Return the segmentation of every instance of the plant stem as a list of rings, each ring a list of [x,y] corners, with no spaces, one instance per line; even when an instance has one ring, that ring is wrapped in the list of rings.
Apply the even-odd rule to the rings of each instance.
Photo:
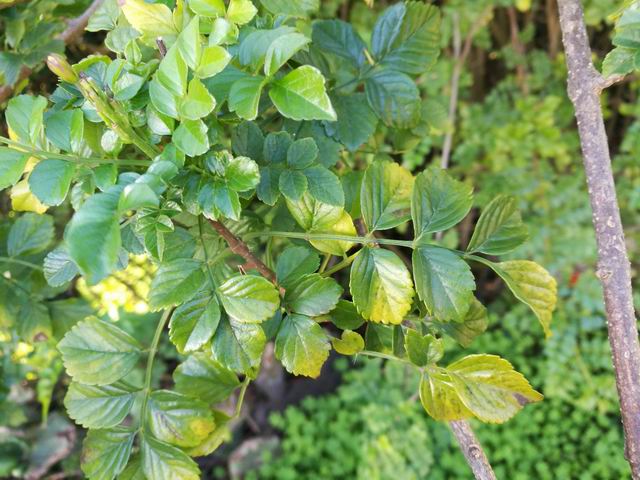
[[[414,367],[416,366],[409,362],[408,361],[398,357],[380,352],[364,350],[357,353],[357,355],[362,355],[377,358],[405,363]]]
[[[240,391],[236,405],[236,408],[234,414],[234,418],[236,418],[240,415],[245,396],[248,387],[250,383],[251,379],[247,376],[244,380]]]
[[[335,265],[331,268],[325,271],[321,272],[322,277],[328,277],[352,264],[355,259],[360,252],[361,251],[356,252]]]
[[[11,263],[18,265],[24,266],[38,271],[43,271],[43,268],[40,266],[27,261],[9,257],[0,257],[0,262]]]
[[[211,269],[210,260],[204,240],[203,230],[204,224],[203,216],[199,215],[198,218],[199,235],[201,243],[202,243],[205,260],[207,266],[207,270],[211,288],[215,291],[216,286],[213,273]]]
[[[580,0],[558,0],[559,14],[568,72],[568,94],[574,106],[581,143],[598,251],[598,265],[596,274],[600,280],[604,293],[608,332],[616,378],[625,437],[625,455],[631,467],[633,479],[640,480],[640,345],[634,307],[630,266],[616,193],[607,138],[600,100],[601,90],[611,83],[596,71],[592,63],[592,56],[582,6]]]
[[[472,470],[477,480],[496,480],[496,477],[480,443],[474,433],[471,427],[467,421],[451,421],[449,424],[464,456]]]
[[[374,244],[395,245],[410,248],[414,248],[414,242],[412,241],[381,238],[331,234],[296,232],[270,231],[266,232],[255,232],[249,233],[244,237],[248,239],[260,237],[278,237],[300,239],[308,241],[340,241],[370,245]]]
[[[51,158],[64,160],[75,163],[88,163],[126,165],[129,166],[148,166],[152,163],[148,160],[126,159],[107,159],[96,157],[82,157],[75,155],[50,152],[36,149],[31,146],[17,142],[5,137],[0,136],[0,142],[4,143],[11,147],[15,147],[15,149],[24,150],[23,152],[42,159],[51,159]]]
[[[141,407],[140,427],[142,431],[144,430],[145,420],[148,402],[151,392],[151,385],[153,365],[163,331],[172,313],[172,309],[166,309],[163,313],[157,325],[153,339],[149,349],[145,373],[144,388],[143,386],[144,395]]]

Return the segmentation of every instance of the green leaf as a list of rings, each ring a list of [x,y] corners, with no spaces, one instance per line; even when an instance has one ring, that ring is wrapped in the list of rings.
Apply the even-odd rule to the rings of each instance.
[[[20,179],[30,156],[27,154],[4,147],[0,147],[0,190],[15,185]]]
[[[263,149],[265,143],[265,139],[259,127],[253,122],[246,121],[242,123],[234,130],[232,139],[233,151],[236,155],[248,157],[256,161],[262,161]]]
[[[220,318],[220,308],[216,296],[208,291],[203,291],[187,302],[176,308],[171,319],[169,337],[176,347],[179,353],[191,352],[198,350],[211,339],[218,325]]]
[[[605,78],[616,75],[626,75],[637,69],[636,60],[636,50],[634,49],[621,47],[616,47],[606,55],[602,65],[602,73]]]
[[[363,248],[356,258],[352,266],[350,276],[350,288],[353,300],[359,312],[365,319],[377,322],[395,324],[400,324],[411,308],[414,291],[410,273],[402,261],[393,252],[377,248]]]
[[[256,275],[236,275],[228,280],[218,288],[218,294],[223,305],[227,313],[237,321],[241,323],[259,323],[273,316],[279,305],[279,295],[277,290],[273,284],[264,278]]]
[[[79,272],[78,268],[69,255],[66,247],[59,247],[48,253],[44,260],[43,266],[45,279],[50,286],[57,287],[63,285],[73,279]]]
[[[96,284],[110,274],[116,267],[121,244],[118,206],[122,190],[122,186],[115,186],[104,192],[93,195],[85,201],[69,223],[65,236],[70,255],[90,285]]]
[[[315,46],[325,51],[346,59],[358,66],[362,66],[365,61],[365,53],[366,46],[351,24],[339,20],[320,20],[313,23],[312,39]]]
[[[340,180],[336,175],[324,166],[317,165],[312,167],[306,168],[303,172],[307,180],[309,193],[317,200],[326,204],[340,207],[344,207],[344,194]]]
[[[40,215],[28,212],[19,217],[12,225],[7,238],[7,252],[10,257],[22,255],[29,255],[41,252],[47,248],[53,240],[54,236],[54,230],[53,217],[46,215]]]
[[[276,266],[276,275],[278,283],[288,288],[289,285],[293,286],[302,276],[316,272],[320,264],[320,258],[318,254],[309,248],[302,246],[289,246],[282,252],[278,258]]]
[[[197,464],[185,453],[180,449],[158,440],[149,435],[141,437],[140,448],[142,463],[142,469],[146,478],[156,480],[200,480],[200,471]]]
[[[257,117],[258,113],[259,102],[266,79],[260,75],[253,77],[246,77],[235,82],[231,88],[229,98],[229,109],[240,117],[247,120],[253,120]]]
[[[470,418],[474,416],[482,421],[492,423],[502,423],[510,419],[528,403],[541,401],[543,396],[534,390],[524,376],[513,369],[509,362],[496,355],[468,355],[445,368],[431,367],[421,381],[420,390],[421,401],[426,410],[434,419],[448,421]]]
[[[552,317],[552,313],[555,309],[557,300],[557,284],[555,279],[542,267],[535,262],[522,260],[514,260],[495,264],[487,261],[483,262],[490,266],[505,282],[516,298],[531,308],[540,322],[547,338],[551,336],[550,328]]]
[[[337,327],[342,330],[355,330],[362,326],[365,321],[358,312],[356,306],[351,302],[344,300],[339,300],[336,306],[326,317]]]
[[[216,106],[216,101],[203,84],[200,79],[194,77],[189,83],[188,92],[179,105],[179,111],[181,118],[189,120],[197,120],[210,114]]]
[[[379,16],[374,27],[371,38],[372,52],[376,58],[382,58],[389,50],[398,36],[403,23],[403,20],[406,13],[406,4],[399,3],[388,8]]]
[[[266,337],[263,331],[259,324],[241,323],[236,321],[224,315],[214,336],[211,348],[213,359],[217,361],[224,367],[230,370],[244,373],[248,373],[260,365],[261,358],[266,342]]]
[[[162,114],[175,119],[179,118],[178,111],[178,102],[180,97],[173,94],[157,77],[149,82],[149,94],[153,107]]]
[[[206,278],[202,268],[202,263],[196,260],[184,258],[180,258],[160,265],[155,277],[151,284],[149,298],[149,305],[152,310],[158,310],[174,306],[182,303],[192,298],[205,282]]]
[[[167,53],[160,63],[157,74],[157,78],[165,88],[169,90],[174,95],[180,97],[185,95],[187,88],[188,67],[180,52],[179,44],[174,44],[167,52]]]
[[[433,5],[428,5],[421,2],[407,2],[406,7],[406,12],[404,16],[398,33],[395,37],[389,51],[382,60],[382,64],[411,75],[418,75],[430,69],[435,63],[439,55],[440,47],[440,16],[438,8]]]
[[[420,119],[420,107],[421,101],[419,91],[412,79],[405,74],[391,69],[376,68],[370,76],[365,80],[365,93],[370,106],[387,126],[402,128],[408,128],[416,126]]]
[[[343,292],[342,287],[333,279],[329,277],[324,278],[320,275],[315,273],[302,276],[290,289],[286,291],[285,300],[292,312],[301,314],[312,317],[328,313],[335,307]]]
[[[414,187],[411,205],[411,211],[416,241],[419,242],[428,240],[428,234],[448,229],[460,222],[468,213],[472,205],[472,188],[454,179],[443,170],[436,167],[431,167],[417,176]]]
[[[29,177],[29,186],[31,191],[43,204],[51,206],[60,205],[66,197],[70,187],[71,181],[75,172],[75,164],[66,161],[55,159],[45,159],[37,164]]]
[[[279,189],[286,197],[294,201],[300,200],[303,194],[307,191],[308,185],[307,177],[302,172],[294,170],[287,170],[282,171],[279,177]]]
[[[87,477],[92,480],[112,480],[123,471],[129,459],[135,436],[135,431],[128,428],[113,428],[115,429],[93,430],[89,431],[83,443],[83,449],[81,459],[81,466],[82,470]]]
[[[447,334],[456,340],[462,346],[466,348],[470,346],[474,339],[485,331],[488,325],[488,317],[486,308],[474,297],[472,300],[469,310],[462,323],[456,322],[437,323],[436,325]]]
[[[365,346],[364,340],[360,334],[347,330],[342,332],[341,338],[333,338],[331,341],[335,351],[343,355],[354,355],[364,350]]]
[[[114,30],[117,26],[117,21],[120,13],[120,9],[117,3],[117,0],[107,0],[102,3],[91,17],[85,30],[92,32],[107,30],[108,31]]]
[[[199,28],[200,20],[198,16],[195,16],[182,31],[179,36],[177,42],[178,49],[182,57],[190,69],[195,70],[199,65],[202,52],[202,48]]]
[[[38,145],[42,142],[43,126],[43,113],[47,106],[47,100],[40,96],[20,95],[9,100],[5,114],[5,119],[10,131],[12,131],[20,142],[30,145]]]
[[[238,192],[245,192],[254,188],[259,184],[260,178],[260,173],[258,163],[247,157],[236,157],[231,159],[227,165],[225,175],[229,188]]]
[[[166,390],[159,390],[152,393],[149,398],[148,402],[146,423],[149,429],[157,440],[184,448],[194,447],[201,443],[215,427],[212,415],[207,403],[178,393]]]
[[[218,403],[228,398],[235,389],[241,385],[235,373],[227,369],[204,353],[197,353],[187,357],[187,359],[177,367],[173,374],[176,390],[182,394],[205,400],[209,403]]]
[[[46,136],[52,144],[64,151],[73,152],[80,152],[84,133],[84,117],[81,109],[70,110],[60,111],[47,115],[44,123]]]
[[[298,52],[309,44],[311,40],[303,34],[297,33],[289,33],[275,39],[271,44],[266,52],[265,59],[264,70],[265,76],[272,76]]]
[[[480,252],[490,255],[500,255],[510,252],[525,241],[528,236],[528,230],[522,222],[515,198],[510,196],[498,196],[491,201],[483,211],[477,223],[472,237],[467,248],[469,253]]]
[[[292,142],[287,151],[287,163],[291,168],[298,169],[303,169],[311,166],[317,159],[319,151],[316,143],[313,138],[305,138]]]
[[[325,89],[325,80],[320,71],[310,65],[304,65],[292,71],[282,78],[273,82],[269,94],[272,101],[281,114],[294,120],[324,120],[335,121],[337,118]]]
[[[142,0],[126,0],[120,4],[123,13],[129,24],[145,36],[154,39],[158,37],[176,35],[177,31],[173,21],[173,16],[171,10],[165,5],[161,3],[150,4]]]
[[[229,423],[232,418],[222,411],[214,410],[213,414],[216,427],[206,439],[199,445],[193,448],[187,450],[187,452],[190,456],[195,457],[207,456],[214,452],[224,442],[229,442],[232,438],[232,433],[229,427]]]
[[[414,179],[410,172],[396,163],[385,161],[376,161],[367,168],[361,186],[360,200],[362,215],[369,231],[382,230],[393,228],[406,222],[411,217],[411,194],[413,187]]]
[[[212,45],[205,48],[202,53],[199,64],[195,70],[195,75],[200,78],[209,78],[214,76],[223,71],[227,66],[232,58],[227,50],[217,45]]]
[[[62,359],[68,374],[76,381],[89,385],[108,385],[117,381],[129,373],[135,366],[141,354],[141,348],[136,339],[112,324],[94,318],[90,318],[75,325],[58,344],[58,349],[62,355]]]
[[[20,322],[18,325],[18,333],[21,339],[27,342],[32,343],[45,340],[52,337],[52,326],[50,314],[46,306],[42,303],[34,301],[30,301],[24,304],[20,310],[19,316]]]
[[[207,134],[208,129],[202,120],[183,120],[173,134],[172,139],[176,147],[188,156],[193,157],[204,154],[208,151],[210,146]]]
[[[280,14],[298,17],[304,17],[318,10],[320,5],[320,0],[261,0],[262,5],[270,12],[274,14]]]
[[[326,334],[319,324],[307,316],[295,314],[285,316],[283,320],[277,335],[275,343],[275,356],[280,360],[287,371],[295,375],[301,375],[316,378],[320,375],[322,366],[329,356],[330,345]]]
[[[239,25],[243,25],[251,21],[257,13],[257,9],[250,0],[230,0],[229,6],[227,12],[227,19],[232,22]]]
[[[442,321],[448,321],[452,320],[462,322],[469,310],[475,288],[475,279],[468,265],[461,257],[447,249],[431,245],[425,245],[413,250],[413,272],[418,296],[425,304],[430,314]]]
[[[267,30],[255,30],[248,34],[241,42],[238,52],[238,58],[241,65],[250,67],[251,71],[256,72],[261,68],[265,61],[266,54],[273,42],[282,36],[297,32],[294,28],[287,26],[280,26],[276,28]]]
[[[70,385],[64,400],[64,404],[70,417],[85,428],[98,429],[114,427],[122,423],[131,410],[139,390],[124,383],[117,383],[112,385],[98,386],[85,385],[74,381]]]
[[[421,367],[438,362],[442,358],[444,351],[444,346],[442,341],[429,334],[423,335],[413,329],[408,329],[404,338],[404,344],[408,359],[415,365]]]
[[[189,5],[190,9],[195,13],[207,17],[216,17],[225,15],[225,6],[223,0],[190,0]]]
[[[378,122],[378,118],[375,113],[366,101],[366,94],[357,92],[347,95],[335,95],[331,97],[337,116],[337,122],[335,126],[337,139],[351,151],[354,152],[370,138],[375,132]]]

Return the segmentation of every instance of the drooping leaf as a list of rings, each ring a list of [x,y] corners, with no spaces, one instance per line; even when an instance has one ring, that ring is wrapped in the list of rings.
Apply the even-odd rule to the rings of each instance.
[[[151,284],[149,299],[149,306],[154,310],[158,310],[180,304],[190,299],[198,292],[205,281],[205,275],[202,269],[202,263],[196,260],[181,258],[162,264],[158,270]]]
[[[66,197],[75,171],[75,165],[66,161],[54,159],[45,159],[37,164],[29,177],[29,186],[32,193],[44,204],[50,206],[60,205]]]
[[[135,366],[141,353],[141,348],[137,340],[114,325],[94,318],[90,318],[77,324],[63,338],[58,345],[67,372],[74,380],[87,385],[108,385],[117,381],[129,373]]]
[[[362,216],[369,231],[390,229],[404,223],[411,217],[411,194],[413,187],[414,179],[411,173],[396,163],[379,161],[371,164],[366,171],[361,185],[360,201]]]
[[[142,439],[140,447],[142,465],[142,469],[147,479],[151,478],[155,480],[200,480],[200,471],[196,463],[185,453],[180,449],[158,440],[146,434]]]
[[[220,308],[216,296],[211,292],[207,291],[203,291],[187,302],[179,306],[174,312],[171,318],[169,327],[170,329],[169,334],[170,338],[180,353],[190,352],[198,350],[211,339],[218,325],[220,318]]]
[[[331,311],[336,305],[343,291],[339,284],[333,279],[329,277],[324,278],[318,274],[309,274],[300,278],[290,289],[286,291],[285,300],[292,312],[301,314],[312,317],[322,315]]]
[[[52,242],[54,235],[53,217],[46,215],[39,215],[32,213],[26,213],[18,218],[12,226],[9,232],[7,240],[7,252],[10,257],[33,254],[43,251]]]
[[[427,240],[430,233],[446,230],[460,222],[468,213],[472,205],[472,188],[454,179],[443,170],[436,167],[432,167],[423,172],[416,177],[411,204],[411,211],[414,227],[416,241]]]
[[[327,336],[319,324],[312,319],[304,315],[292,314],[285,317],[282,322],[275,341],[275,350],[276,356],[287,370],[294,375],[302,375],[314,378],[319,376],[323,365],[329,355],[330,346]]]
[[[157,440],[184,448],[193,447],[197,445],[212,432],[215,426],[212,415],[207,403],[172,391],[164,390],[158,390],[151,394],[148,401],[146,424]]]
[[[70,417],[85,428],[96,429],[110,428],[119,425],[129,413],[134,403],[138,389],[121,382],[111,385],[98,386],[86,385],[76,382],[71,382],[64,400],[65,406]]]
[[[402,261],[392,251],[375,248],[363,248],[356,258],[351,268],[350,281],[350,288],[353,300],[360,313],[365,319],[381,323],[400,324],[411,308],[414,291],[410,273]]]
[[[320,71],[310,65],[304,65],[292,71],[282,78],[273,82],[269,94],[272,101],[281,114],[294,120],[324,120],[335,121],[337,117],[325,89],[325,80]]]
[[[535,262],[522,260],[515,260],[496,263],[485,261],[505,282],[516,298],[530,307],[540,322],[547,337],[551,336],[550,326],[557,299],[557,282],[545,269]]]
[[[85,201],[72,219],[66,232],[66,240],[70,255],[90,285],[95,284],[111,273],[117,265],[121,242],[119,223],[120,214],[118,207],[122,186],[114,186],[105,192],[96,194],[90,197]]]
[[[509,362],[497,356],[483,354],[479,355],[468,355],[445,368],[431,367],[421,381],[420,394],[423,405],[429,414],[436,419],[449,421],[475,417],[485,422],[502,423],[513,417],[525,404],[542,400],[542,395],[533,389],[523,375],[514,370]]]
[[[463,321],[470,307],[475,287],[475,279],[467,263],[459,256],[447,249],[431,245],[423,245],[413,251],[413,272],[418,296],[425,304],[430,314],[440,321]]]
[[[273,316],[279,305],[279,296],[278,292],[273,284],[264,278],[256,275],[236,275],[228,280],[218,288],[218,294],[226,312],[238,322],[245,323],[259,323]]]
[[[191,355],[182,363],[177,367],[173,374],[176,390],[185,395],[204,400],[210,403],[217,403],[227,398],[240,384],[239,380],[234,372],[227,369],[204,353],[196,353]]]
[[[87,435],[83,443],[83,450],[81,464],[82,470],[87,477],[92,480],[112,480],[122,472],[127,464],[130,456],[135,436],[135,430],[128,428],[120,427],[118,428],[108,429],[90,430]]]
[[[498,196],[488,204],[482,213],[476,225],[474,232],[467,248],[469,253],[480,252],[490,255],[501,255],[509,252],[525,241],[528,236],[527,228],[522,222],[515,198],[508,196]]]
[[[335,351],[343,355],[354,355],[365,349],[365,342],[361,335],[352,331],[346,330],[342,332],[341,338],[333,338],[331,342]]]
[[[214,336],[211,348],[213,359],[217,361],[227,369],[238,372],[247,373],[259,365],[266,342],[266,337],[263,331],[259,324],[243,323],[237,322],[230,318],[224,315]]]

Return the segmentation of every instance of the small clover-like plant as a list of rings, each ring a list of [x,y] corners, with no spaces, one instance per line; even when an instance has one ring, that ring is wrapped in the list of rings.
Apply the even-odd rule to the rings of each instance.
[[[486,265],[502,278],[515,297],[529,306],[548,335],[556,297],[555,281],[541,266],[526,260],[497,261],[495,257],[510,253],[528,238],[513,197],[497,197],[483,209],[466,251],[445,248],[436,235],[454,227],[472,210],[472,188],[433,166],[415,176],[390,158],[374,153],[396,134],[424,131],[429,122],[415,80],[433,66],[439,54],[439,11],[432,5],[414,1],[393,5],[380,16],[368,46],[348,23],[337,20],[310,20],[318,1],[261,1],[261,11],[251,0],[179,0],[173,10],[162,3],[109,0],[94,15],[88,28],[108,31],[105,42],[116,58],[93,55],[72,66],[61,56],[50,57],[49,66],[61,79],[51,98],[21,95],[10,102],[6,114],[10,135],[0,149],[0,188],[10,187],[14,209],[40,213],[68,201],[75,212],[65,229],[64,242],[44,259],[47,280],[61,286],[81,274],[89,285],[98,283],[123,266],[130,254],[145,254],[157,267],[147,302],[152,310],[162,312],[153,338],[136,338],[112,323],[91,316],[70,328],[57,347],[72,381],[64,402],[71,417],[88,429],[81,468],[89,478],[197,479],[201,473],[192,458],[210,454],[228,437],[230,416],[214,406],[239,390],[239,409],[248,384],[258,375],[266,342],[274,341],[276,357],[291,374],[317,377],[332,349],[343,355],[371,355],[409,363],[421,374],[419,393],[426,411],[437,420],[459,420],[474,417],[487,422],[505,422],[526,404],[543,398],[506,360],[490,354],[470,355],[443,367],[444,335],[466,347],[487,328],[487,311],[474,295],[476,283],[470,264]],[[173,373],[173,389],[153,389],[153,367],[158,345],[168,326],[168,336],[183,359]],[[144,360],[145,374],[141,385],[131,374]],[[10,255],[19,262],[22,251]],[[348,283],[342,274],[350,267]]]

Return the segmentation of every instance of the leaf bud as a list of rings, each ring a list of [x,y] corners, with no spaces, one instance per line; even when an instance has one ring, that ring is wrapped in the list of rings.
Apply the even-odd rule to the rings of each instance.
[[[59,54],[50,54],[47,58],[46,62],[49,69],[55,74],[62,80],[69,83],[76,83],[78,80],[78,76],[67,61],[65,57]]]

